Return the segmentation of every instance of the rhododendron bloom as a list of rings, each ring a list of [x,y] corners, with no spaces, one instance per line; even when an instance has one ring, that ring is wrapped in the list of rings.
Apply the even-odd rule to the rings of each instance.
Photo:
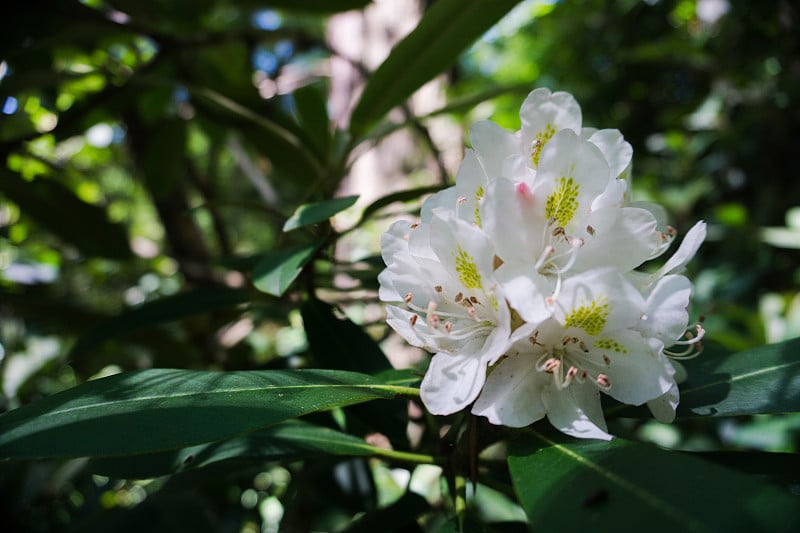
[[[630,203],[629,176],[633,151],[618,131],[584,128],[579,104],[567,93],[536,89],[522,103],[520,132],[512,133],[487,120],[475,124],[469,133],[472,144],[457,174],[456,184],[424,202],[419,223],[396,222],[383,237],[382,249],[387,268],[380,276],[380,299],[395,304],[387,308],[388,323],[410,343],[435,353],[421,386],[421,399],[433,414],[449,414],[468,407],[494,424],[522,427],[545,417],[559,430],[578,437],[609,439],[599,396],[602,392],[625,404],[647,405],[659,421],[672,421],[679,398],[676,377],[681,369],[674,360],[696,356],[704,333],[700,326],[687,333],[692,283],[681,272],[705,238],[704,222],[691,229],[675,254],[652,274],[635,269],[665,252],[677,233],[663,223],[663,210],[657,205]]]

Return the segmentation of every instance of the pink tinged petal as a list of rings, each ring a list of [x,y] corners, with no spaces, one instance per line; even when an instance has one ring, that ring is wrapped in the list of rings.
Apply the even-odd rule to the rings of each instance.
[[[495,123],[487,120],[482,120],[473,124],[470,129],[470,141],[482,164],[484,170],[490,181],[502,176],[504,162],[507,157],[519,154],[519,142],[515,136]]]
[[[563,284],[560,292],[553,305],[553,315],[565,328],[575,328],[577,334],[584,335],[597,336],[606,331],[613,331],[628,328],[639,323],[645,308],[645,302],[638,290],[632,285],[614,268],[604,268],[587,271],[568,278]]]
[[[598,339],[590,350],[590,356],[599,361],[608,359],[608,364],[598,366],[608,378],[611,385],[606,393],[621,402],[633,405],[639,405],[663,395],[674,385],[673,370],[664,356],[653,352],[649,342],[637,332],[630,330],[616,331],[607,338]]]
[[[696,253],[706,236],[706,222],[700,221],[689,230],[675,253],[653,276],[655,278],[661,277],[671,273],[680,273]]]
[[[677,407],[679,403],[679,390],[677,384],[673,384],[669,391],[657,398],[647,402],[647,406],[653,415],[659,422],[666,423],[670,423],[674,421]]]
[[[573,268],[576,272],[604,266],[613,266],[623,272],[636,268],[649,259],[658,245],[658,235],[656,231],[656,220],[648,210],[627,207],[625,208],[605,208],[591,214],[587,224],[593,228],[594,233],[586,236]]]
[[[476,354],[456,355],[437,353],[433,358],[420,387],[420,396],[427,409],[434,415],[445,415],[459,411],[474,401],[484,384],[486,375],[486,359]]]
[[[626,141],[619,130],[613,129],[603,129],[594,133],[588,140],[600,148],[606,159],[609,165],[612,178],[623,179],[627,178],[631,164],[633,152],[632,146]]]
[[[532,144],[537,137],[541,138],[545,144],[549,141],[547,135],[548,131],[557,132],[564,129],[569,129],[578,134],[581,130],[582,116],[580,106],[571,94],[564,92],[551,93],[547,88],[540,88],[533,91],[527,96],[520,109],[522,151],[529,152]]]
[[[611,441],[612,437],[608,434],[601,407],[599,390],[590,383],[574,383],[565,389],[561,390],[551,386],[543,398],[547,412],[547,418],[554,427],[566,434],[580,438],[591,438]]]
[[[473,414],[485,417],[493,424],[511,427],[524,427],[544,417],[545,409],[541,396],[543,391],[552,384],[552,377],[548,374],[536,371],[534,356],[530,354],[521,354],[503,360],[490,372],[482,391],[472,409]]]
[[[545,224],[541,210],[536,208],[533,192],[529,185],[524,182],[515,183],[506,179],[499,179],[489,186],[481,212],[484,230],[494,244],[497,255],[505,262],[529,264],[536,262],[535,250],[541,250]]]
[[[637,329],[646,337],[654,337],[663,342],[665,346],[670,346],[683,335],[688,324],[689,316],[687,311],[692,291],[692,284],[686,277],[678,275],[669,275],[658,280],[647,297],[645,316]]]

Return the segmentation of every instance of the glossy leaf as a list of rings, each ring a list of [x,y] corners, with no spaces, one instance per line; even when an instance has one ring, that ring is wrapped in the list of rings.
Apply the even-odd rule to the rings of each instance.
[[[684,363],[689,377],[680,386],[680,403],[677,410],[677,418],[688,418],[800,412],[800,359],[796,356],[800,349],[800,338],[734,353],[715,345],[709,346],[699,357]],[[605,410],[607,415],[636,418],[651,418],[649,411],[642,407],[633,407],[615,404]]]
[[[767,345],[736,353],[725,353],[721,350],[705,353],[686,363],[688,378],[681,388],[681,402],[678,414],[683,417],[714,416],[729,416],[764,413],[800,412],[800,338],[776,344]]]
[[[321,242],[314,242],[307,244],[299,245],[295,247],[263,255],[254,268],[253,273],[253,284],[261,291],[279,297],[287,290],[302,271],[303,267],[311,258]]]
[[[351,131],[358,136],[390,110],[404,101],[418,88],[453,64],[464,50],[517,4],[519,0],[438,0],[423,16],[417,27],[392,49],[388,57],[369,78],[360,99],[353,112],[351,119]]]
[[[354,205],[358,199],[358,195],[342,197],[313,203],[300,205],[285,223],[283,227],[283,231],[290,231],[298,228],[315,224],[326,220],[338,213]]]
[[[225,460],[237,460],[278,461],[326,455],[361,456],[379,455],[384,451],[367,443],[363,439],[328,428],[297,420],[288,421],[223,441],[212,442],[169,451],[128,456],[92,459],[89,467],[92,472],[113,477],[126,478],[149,478],[175,473],[189,469],[202,467]]]
[[[96,256],[114,259],[126,259],[132,256],[128,242],[127,230],[120,224],[110,222],[104,209],[100,206],[89,204],[81,200],[69,189],[54,179],[40,178],[28,182],[17,174],[0,165],[0,193],[18,205],[24,213],[43,227],[65,241],[74,245],[88,256]]]
[[[683,453],[666,451],[650,445],[618,439],[610,441],[580,440],[557,437],[553,440],[542,434],[532,431],[511,443],[509,465],[516,492],[534,530],[555,528],[560,531],[585,531],[598,528],[624,531],[641,529],[644,523],[649,531],[790,531],[800,527],[800,508],[794,498],[774,487]],[[724,508],[724,513],[710,511]]]
[[[247,291],[227,288],[209,288],[185,292],[151,301],[125,311],[112,318],[97,324],[81,336],[71,350],[71,355],[88,350],[107,340],[130,332],[195,315],[232,307],[250,300],[250,295]]]
[[[251,371],[220,372],[167,369],[151,369],[120,374],[92,381],[0,415],[0,458],[66,457],[75,456],[108,456],[165,451],[227,438],[310,413],[372,400],[392,398],[400,394],[413,394],[415,389],[387,384],[364,374],[325,370]]]

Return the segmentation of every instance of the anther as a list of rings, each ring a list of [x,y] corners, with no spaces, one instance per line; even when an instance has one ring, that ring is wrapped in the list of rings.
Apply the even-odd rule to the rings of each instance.
[[[543,364],[543,370],[546,372],[552,372],[560,367],[560,360],[554,358],[550,358]]]
[[[589,235],[593,236],[595,235],[595,231],[593,227],[591,225],[587,225],[586,230]]]
[[[457,198],[457,205],[462,206],[460,205],[464,205],[467,201],[467,198],[463,196],[461,196]]]
[[[411,302],[413,298],[413,294],[410,292],[406,294],[404,298],[405,303],[409,303]]]
[[[470,306],[467,310],[467,311],[469,315],[473,320],[477,320],[477,317],[475,308]]]
[[[611,384],[609,379],[607,375],[603,374],[598,374],[595,381],[597,385],[604,389],[607,389],[611,387]]]
[[[460,292],[455,296],[454,302],[455,300],[455,303],[460,303],[463,298],[463,294],[464,293]]]
[[[417,228],[419,225],[419,223],[412,223],[410,227],[412,230]]]
[[[417,314],[412,314],[410,317],[409,322],[410,320],[410,325],[413,326],[415,325],[418,319],[419,318]]]
[[[493,260],[493,271],[498,269],[499,267],[503,265],[504,261],[499,257],[496,255],[494,255]]]
[[[441,293],[443,290],[442,286],[438,285],[434,287],[434,288],[437,293]]]
[[[472,303],[475,304],[481,304],[475,296],[470,296],[469,298]]]
[[[603,357],[603,359],[606,365],[609,366],[611,362],[610,357],[609,359],[608,355],[604,354]]]
[[[452,329],[452,323],[448,321],[446,322],[445,323],[445,330],[446,330],[448,334],[451,333]]]

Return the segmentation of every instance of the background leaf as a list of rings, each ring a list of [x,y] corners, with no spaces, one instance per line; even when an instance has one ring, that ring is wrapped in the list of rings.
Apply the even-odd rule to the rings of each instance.
[[[109,339],[137,330],[181,319],[190,316],[231,307],[249,301],[251,295],[247,291],[221,287],[194,290],[160,298],[127,310],[112,318],[99,323],[81,335],[70,351],[72,355],[88,350]]]
[[[254,268],[253,273],[253,283],[260,291],[279,297],[289,288],[322,242],[318,241],[263,255]]]
[[[366,443],[363,439],[328,428],[297,420],[287,421],[226,440],[202,444],[158,453],[93,459],[89,467],[92,472],[113,477],[132,479],[137,478],[150,478],[179,472],[191,468],[198,468],[225,460],[278,461],[326,455],[364,456],[379,455],[382,450]]]
[[[391,398],[400,393],[409,392],[408,388],[388,385],[363,374],[326,370],[268,371],[242,371],[220,372],[162,369],[152,369],[119,374],[88,382],[34,403],[0,415],[0,457],[15,458],[123,455],[168,450],[225,438],[306,414],[375,399]]]
[[[337,213],[354,205],[359,196],[355,195],[301,205],[297,208],[293,214],[286,222],[283,227],[283,231],[290,231],[302,227],[318,223],[326,220]]]
[[[365,131],[370,125],[407,98],[417,89],[455,62],[459,54],[517,4],[519,0],[438,0],[424,15],[417,27],[392,49],[388,57],[369,78],[360,99],[353,112],[351,119],[351,130],[357,135]]]
[[[776,488],[685,454],[665,451],[652,446],[616,438],[610,442],[560,438],[555,440],[534,431],[511,442],[509,465],[516,492],[534,530],[555,527],[560,531],[585,531],[600,524],[621,531],[635,530],[645,526],[651,531],[730,531],[734,530],[789,531],[800,527],[800,508],[795,499]],[[723,513],[710,512],[720,508],[726,509]]]

